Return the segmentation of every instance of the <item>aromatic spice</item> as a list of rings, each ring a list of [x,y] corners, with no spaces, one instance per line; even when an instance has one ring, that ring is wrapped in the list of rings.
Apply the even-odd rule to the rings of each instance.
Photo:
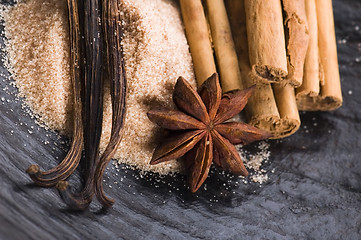
[[[74,126],[75,130],[80,130],[83,122],[83,134],[76,131],[73,133],[82,137],[78,141],[84,140],[84,155],[86,178],[86,182],[82,191],[74,194],[70,192],[68,182],[58,181],[57,187],[66,203],[74,209],[83,210],[87,208],[91,202],[95,192],[101,203],[108,208],[114,201],[106,197],[103,191],[102,180],[105,168],[113,156],[120,142],[124,122],[126,90],[126,82],[123,59],[123,54],[121,45],[122,29],[120,18],[119,4],[117,0],[87,0],[78,4],[76,0],[68,0],[71,47],[71,73],[74,92],[74,109],[76,116]],[[103,81],[106,77],[110,77],[110,82],[112,105],[112,127],[111,138],[103,154],[99,156],[99,146],[102,129],[103,101]],[[49,171],[55,174],[55,179],[65,180],[63,171],[67,173],[72,173],[79,162],[79,154],[72,158],[68,157],[57,167]],[[32,165],[27,171],[34,181],[45,187],[45,183],[56,183],[53,179],[40,181],[42,177],[38,166]],[[67,154],[72,157],[73,151],[81,152],[83,146],[73,142],[73,146],[78,146]],[[103,44],[105,48],[107,65],[103,61]],[[107,66],[108,73],[104,75],[103,65]],[[103,42],[103,33],[107,36]],[[80,105],[78,99],[82,100]]]
[[[40,186],[49,187],[53,186],[62,180],[64,180],[70,176],[78,165],[81,157],[83,142],[83,125],[81,111],[81,84],[80,80],[81,76],[81,72],[79,66],[81,57],[80,52],[80,33],[77,0],[69,0],[68,2],[70,30],[71,48],[71,55],[70,68],[72,87],[74,96],[73,111],[73,134],[71,147],[67,155],[59,165],[52,169],[44,172],[40,171],[40,167],[37,165],[33,165],[28,168],[27,172],[35,183]]]
[[[120,0],[103,0],[103,7],[104,17],[103,21],[107,55],[106,55],[111,94],[112,108],[112,128],[109,142],[101,157],[99,164],[97,166],[95,173],[95,192],[98,199],[103,206],[110,207],[114,202],[114,200],[107,198],[104,193],[102,180],[105,169],[117,150],[122,138],[126,108],[126,78],[125,67],[123,59],[123,49],[121,44],[121,40],[123,36],[123,32],[121,24],[120,13]],[[120,150],[125,151],[125,148]]]
[[[288,82],[287,75],[288,75],[287,66],[287,59],[285,45],[285,41],[281,0],[269,0],[265,1],[261,0],[245,0],[244,3],[246,20],[249,54],[249,59],[253,74],[258,77],[257,79],[264,83],[269,82],[277,82],[281,83]]]
[[[175,86],[173,94],[173,100],[180,111],[172,110],[153,110],[148,112],[148,116],[151,121],[166,129],[175,131],[155,149],[151,163],[154,164],[185,156],[185,166],[188,172],[188,181],[192,192],[197,191],[207,177],[212,161],[218,166],[237,175],[247,176],[248,174],[238,153],[233,144],[247,144],[254,141],[269,138],[271,135],[264,131],[240,122],[225,122],[240,112],[246,104],[248,99],[252,93],[253,87],[242,90],[238,90],[227,92],[222,95],[217,74],[213,74],[202,85],[199,90],[199,94],[192,88],[190,84],[181,77],[178,80]]]
[[[180,75],[186,77],[195,87],[192,62],[182,23],[178,4],[171,0],[122,0],[120,4],[120,15],[124,29],[122,44],[124,51],[125,67],[128,83],[127,106],[127,114],[125,121],[123,138],[114,156],[120,163],[125,163],[144,171],[152,171],[164,174],[182,171],[182,166],[177,160],[155,166],[149,165],[153,150],[160,136],[159,128],[150,122],[145,113],[155,105],[161,104],[167,107],[173,107],[171,96],[174,83]],[[21,96],[25,97],[26,103],[38,117],[38,121],[50,128],[71,136],[73,116],[72,96],[69,67],[70,56],[68,31],[67,9],[65,0],[28,0],[19,2],[4,13],[5,25],[5,33],[8,39],[7,48],[9,55],[10,68],[20,92]],[[104,91],[104,111],[102,136],[100,146],[100,152],[104,151],[110,139],[112,120],[111,114],[112,110],[109,82],[105,82]]]
[[[86,0],[84,1],[79,1],[79,15],[80,21],[83,26],[80,26],[82,31],[82,40],[80,41],[81,55],[84,61],[78,66],[83,74],[81,75],[82,97],[83,136],[84,140],[84,159],[85,177],[86,179],[84,188],[78,193],[73,194],[68,190],[67,185],[60,182],[57,186],[65,202],[72,208],[82,210],[87,208],[91,202],[94,194],[94,190],[95,181],[94,177],[96,168],[99,162],[99,146],[102,129],[103,105],[103,76],[102,72],[103,56],[103,35],[101,23],[101,0]]]
[[[179,7],[173,0],[122,0],[120,4],[120,11],[124,32],[122,43],[124,50],[125,65],[128,82],[127,107],[127,114],[124,129],[124,136],[118,150],[114,156],[118,161],[114,163],[125,163],[130,166],[134,166],[143,171],[153,171],[163,174],[183,171],[183,163],[174,160],[155,165],[149,165],[154,148],[161,137],[159,128],[148,120],[146,113],[149,109],[160,104],[168,108],[172,108],[171,95],[175,82],[180,75],[190,80],[191,85],[195,87],[192,62],[181,20]],[[48,127],[71,136],[73,121],[76,114],[73,110],[73,95],[69,69],[71,65],[69,46],[67,6],[65,0],[28,0],[20,1],[14,6],[7,9],[1,14],[5,21],[5,32],[7,39],[7,48],[9,63],[8,68],[12,73],[21,96],[25,97],[26,104],[32,109],[39,122]],[[109,83],[105,82],[103,130],[99,151],[103,152],[110,138],[112,121],[111,113],[112,109]],[[259,163],[268,159],[260,155]],[[121,165],[115,164],[115,169],[119,171]],[[237,150],[242,154],[242,149],[238,145]]]
[[[232,40],[231,25],[230,27],[229,21],[226,10],[224,0],[206,0],[206,7],[210,28],[210,33],[212,40],[218,69],[223,92],[226,92],[237,89],[243,89],[247,87],[243,84],[236,51],[234,43]]]
[[[338,64],[335,31],[333,16],[332,1],[326,1],[306,0],[306,9],[307,17],[310,28],[310,34],[311,42],[308,48],[306,58],[304,72],[305,72],[303,85],[296,91],[297,106],[300,110],[311,111],[328,111],[338,109],[342,104],[342,95],[340,78]]]
[[[297,131],[301,123],[294,94],[294,89],[289,84],[284,87],[277,87],[268,83],[262,85],[258,84],[254,90],[252,95],[249,100],[247,105],[245,111],[249,124],[265,130],[269,132],[273,135],[273,138],[283,138],[289,136]],[[251,67],[249,55],[249,50],[247,36],[245,4],[245,1],[240,1],[226,0],[225,2],[232,31],[235,46],[237,51],[242,80],[244,86],[250,86],[257,82],[255,79],[260,77],[255,74]],[[256,2],[248,1],[250,5],[254,4]],[[252,42],[254,48],[257,44],[257,42]],[[264,79],[265,81],[269,81],[268,79]]]
[[[202,4],[202,0],[179,0],[180,4],[188,42],[192,56],[196,78],[198,86],[199,86],[212,74],[216,71],[216,67],[213,55],[212,46],[211,40],[209,36],[209,31],[207,21]]]
[[[291,0],[282,0],[282,4],[284,16],[285,38],[286,47],[287,55],[287,61],[288,73],[287,78],[289,82],[295,86],[299,87],[303,83],[304,66],[307,49],[309,42],[309,29],[306,16],[305,1]]]

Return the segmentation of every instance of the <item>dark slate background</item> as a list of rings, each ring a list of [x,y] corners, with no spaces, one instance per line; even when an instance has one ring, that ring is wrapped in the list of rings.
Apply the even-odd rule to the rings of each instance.
[[[31,164],[37,163],[47,170],[65,156],[66,140],[49,131],[39,128],[21,107],[22,103],[16,96],[16,89],[9,83],[7,71],[1,63],[0,70],[0,217],[0,239],[203,239],[361,239],[361,96],[361,2],[352,0],[333,0],[338,51],[344,103],[343,107],[333,112],[313,112],[301,113],[302,126],[295,135],[280,141],[270,141],[271,160],[266,169],[275,171],[269,174],[270,180],[261,186],[257,184],[244,184],[237,178],[214,169],[205,186],[196,194],[190,194],[184,184],[184,176],[161,178],[151,173],[142,178],[137,172],[121,166],[118,170],[111,165],[105,177],[107,193],[117,201],[113,208],[105,212],[100,210],[100,205],[95,201],[89,210],[84,212],[72,212],[66,209],[56,190],[39,188],[33,185],[24,170]],[[79,178],[77,174],[71,181],[78,182]],[[252,152],[254,147],[247,147]]]

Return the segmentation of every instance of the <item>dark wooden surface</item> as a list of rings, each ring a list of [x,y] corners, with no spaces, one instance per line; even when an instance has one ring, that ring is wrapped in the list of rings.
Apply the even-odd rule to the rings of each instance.
[[[8,73],[1,63],[0,99],[0,239],[203,239],[361,239],[361,233],[361,32],[361,1],[345,0],[334,0],[334,7],[340,69],[344,100],[344,106],[336,111],[330,112],[301,113],[302,127],[295,135],[281,141],[271,141],[271,162],[266,166],[268,170],[275,169],[274,173],[269,173],[270,180],[261,187],[257,184],[243,184],[239,179],[221,172],[213,170],[206,182],[206,189],[202,188],[197,194],[190,194],[184,185],[184,178],[180,176],[163,178],[151,174],[141,178],[138,173],[123,166],[118,171],[110,165],[106,177],[106,192],[116,200],[114,207],[106,212],[99,211],[99,204],[95,201],[87,212],[74,212],[68,211],[55,190],[35,187],[24,171],[30,164],[39,163],[45,170],[55,165],[65,154],[66,144],[60,144],[66,140],[51,132],[38,127],[25,111],[21,107],[22,101],[15,96],[17,91],[7,79]],[[76,175],[72,181],[79,181]]]

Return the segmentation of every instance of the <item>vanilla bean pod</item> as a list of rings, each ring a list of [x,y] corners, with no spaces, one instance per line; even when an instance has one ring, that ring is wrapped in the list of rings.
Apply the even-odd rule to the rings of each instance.
[[[123,49],[121,43],[123,33],[120,16],[120,0],[103,0],[103,23],[104,37],[106,44],[107,71],[110,82],[112,106],[112,129],[109,143],[106,148],[95,171],[96,191],[96,195],[101,204],[105,207],[110,207],[114,202],[114,200],[109,198],[104,194],[102,182],[104,172],[107,165],[114,155],[121,141],[122,137],[126,107],[126,83],[125,68],[123,58]]]
[[[72,174],[78,165],[81,157],[83,141],[82,134],[83,129],[82,124],[81,109],[80,74],[81,76],[80,63],[81,58],[80,53],[79,42],[81,37],[80,34],[78,9],[77,0],[68,0],[69,21],[71,53],[70,68],[72,87],[74,97],[73,101],[74,117],[72,142],[71,147],[65,158],[63,160],[59,165],[47,171],[40,171],[39,165],[31,165],[27,170],[27,172],[35,183],[40,186],[47,187],[55,186],[60,180],[64,180]]]
[[[101,20],[102,5],[100,0],[84,0],[84,7],[80,9],[80,14],[84,14],[84,39],[85,43],[84,48],[84,72],[82,86],[82,97],[83,121],[84,129],[83,133],[84,141],[85,162],[86,180],[84,188],[80,192],[72,193],[67,182],[61,181],[56,185],[62,197],[69,207],[78,210],[83,210],[87,208],[91,202],[94,194],[95,188],[94,174],[99,161],[99,146],[102,127],[103,101],[102,61],[103,56],[102,51],[103,42]]]

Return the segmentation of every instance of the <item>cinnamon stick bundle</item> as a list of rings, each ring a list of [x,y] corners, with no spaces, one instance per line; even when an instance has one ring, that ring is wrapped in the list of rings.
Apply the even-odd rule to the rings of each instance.
[[[258,83],[246,107],[246,114],[250,124],[270,132],[273,136],[273,138],[282,138],[290,135],[297,131],[300,125],[300,120],[297,108],[293,87],[289,85],[269,84],[271,83],[259,84],[261,82],[266,82],[266,80],[264,79],[251,68],[249,53],[253,48],[249,48],[247,39],[248,29],[246,25],[245,3],[241,1],[225,0],[236,50],[237,50],[239,65],[242,78],[242,82],[245,87]]]
[[[304,69],[304,77],[302,86],[296,90],[296,97],[298,108],[301,110],[312,111],[322,110],[320,111],[334,110],[342,105],[342,96],[340,80],[338,67],[337,54],[333,15],[332,2],[327,0],[305,0],[306,6],[306,12],[308,20],[310,35],[310,41],[306,57]]]
[[[200,0],[180,0],[181,8],[187,36],[194,64],[198,84],[203,83],[198,79],[205,79],[205,76],[209,75],[216,70],[214,62],[211,41],[212,40],[214,46],[218,69],[220,73],[223,91],[227,91],[237,89],[242,89],[258,83],[253,93],[247,104],[246,111],[250,124],[267,131],[273,134],[273,138],[280,138],[288,136],[295,132],[300,127],[300,122],[294,94],[294,88],[290,86],[272,86],[268,77],[270,76],[269,72],[264,76],[259,74],[260,67],[254,65],[252,70],[250,63],[246,26],[245,7],[243,1],[226,0],[228,13],[231,18],[231,26],[228,19],[226,9],[223,0],[207,0],[207,12],[211,33],[211,40],[202,4]],[[286,52],[284,38],[282,14],[281,5],[279,0],[279,23],[277,36],[281,36],[282,47],[277,46],[280,52],[279,56],[283,56],[284,60],[281,65],[283,69],[282,78],[286,80],[287,72],[287,67]],[[276,61],[280,60],[268,52],[268,56]],[[232,32],[234,32],[236,41],[233,43]],[[252,54],[263,56],[262,51]],[[280,73],[273,68],[272,73]],[[279,82],[281,77],[276,77]]]

